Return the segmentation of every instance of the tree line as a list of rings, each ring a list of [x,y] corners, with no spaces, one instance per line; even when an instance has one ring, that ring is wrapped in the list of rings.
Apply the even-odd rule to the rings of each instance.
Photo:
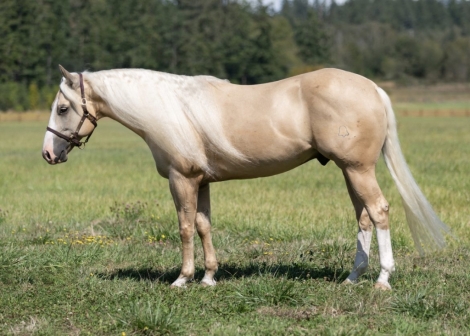
[[[470,81],[470,2],[454,0],[441,1],[435,0],[355,0],[346,2],[344,6],[333,6],[325,18],[332,30],[331,62],[343,68],[375,78],[407,81],[424,80],[433,82],[440,81]]]
[[[285,0],[279,13],[259,2],[228,0],[77,0],[61,1],[49,0],[1,0],[0,8],[0,110],[46,109],[54,97],[59,79],[58,63],[73,71],[119,68],[144,68],[186,75],[209,74],[241,84],[255,84],[275,80],[327,66],[337,67],[377,79],[404,81],[470,81],[470,2],[454,0],[350,0],[341,5],[318,0]]]

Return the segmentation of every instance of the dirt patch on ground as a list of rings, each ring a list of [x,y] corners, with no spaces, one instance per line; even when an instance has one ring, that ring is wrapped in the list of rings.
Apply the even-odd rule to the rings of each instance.
[[[330,307],[328,308],[322,308],[313,306],[308,308],[297,308],[293,309],[282,307],[262,307],[257,310],[259,314],[272,316],[290,319],[294,319],[298,321],[305,320],[309,320],[314,318],[320,315],[331,317],[336,317],[342,315],[341,311]]]

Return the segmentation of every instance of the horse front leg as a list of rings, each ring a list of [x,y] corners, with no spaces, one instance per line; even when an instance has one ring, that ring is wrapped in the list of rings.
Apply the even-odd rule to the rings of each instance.
[[[197,210],[197,199],[200,177],[194,178],[188,178],[176,171],[171,171],[169,178],[170,189],[175,205],[178,217],[180,235],[182,243],[182,268],[178,279],[172,283],[171,287],[184,287],[187,282],[192,280],[195,272],[194,259],[194,241],[195,225]]]
[[[198,194],[197,212],[196,221],[196,228],[202,243],[204,254],[205,270],[205,274],[201,282],[202,286],[214,286],[216,283],[214,276],[218,269],[218,266],[214,248],[212,243],[210,213],[211,209],[210,204],[210,189],[208,184],[200,187]]]

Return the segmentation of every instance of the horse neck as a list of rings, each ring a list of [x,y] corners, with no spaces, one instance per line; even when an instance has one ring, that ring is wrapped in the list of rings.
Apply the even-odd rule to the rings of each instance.
[[[194,165],[207,168],[206,148],[210,147],[214,151],[231,160],[245,160],[244,156],[235,149],[225,135],[222,122],[221,109],[208,88],[213,86],[222,81],[211,77],[202,76],[190,77],[174,75],[144,70],[113,70],[95,73],[91,78],[93,89],[108,108],[104,109],[103,114],[119,122],[141,136],[148,142],[155,143],[164,151],[170,155],[177,155],[183,157]]]
[[[200,167],[206,167],[207,163],[201,138],[187,116],[186,111],[194,106],[189,103],[190,98],[185,97],[184,91],[189,92],[188,83],[195,88],[194,80],[190,77],[171,75],[143,70],[112,70],[94,73],[90,78],[92,88],[99,100],[103,102],[101,114],[117,121],[133,131],[140,136],[153,148],[157,147],[168,155],[182,157]]]
[[[127,94],[128,91],[134,91],[139,89],[142,85],[137,79],[133,78],[132,73],[138,71],[126,70],[109,70],[89,74],[90,84],[93,94],[93,101],[97,103],[100,117],[108,117],[118,122],[138,134],[139,136],[144,137],[147,131],[148,119],[149,115],[144,112],[153,112],[153,108],[138,108],[138,93],[131,94]]]

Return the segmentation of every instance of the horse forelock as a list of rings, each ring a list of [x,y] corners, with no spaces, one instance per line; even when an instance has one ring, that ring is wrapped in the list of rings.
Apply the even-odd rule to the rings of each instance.
[[[221,111],[206,88],[209,85],[223,80],[208,76],[189,77],[169,74],[146,70],[112,70],[93,73],[88,73],[87,77],[91,84],[93,89],[108,105],[117,116],[130,126],[143,131],[146,135],[155,139],[159,147],[171,155],[176,153],[210,173],[211,169],[208,164],[206,149],[210,146],[210,150],[233,160],[245,160],[244,156],[235,149],[225,136],[221,118]]]
[[[56,99],[57,103],[60,97],[60,93],[72,104],[74,105],[74,111],[80,104],[80,97],[78,93],[65,82],[63,79],[59,87],[59,91],[56,97]]]

